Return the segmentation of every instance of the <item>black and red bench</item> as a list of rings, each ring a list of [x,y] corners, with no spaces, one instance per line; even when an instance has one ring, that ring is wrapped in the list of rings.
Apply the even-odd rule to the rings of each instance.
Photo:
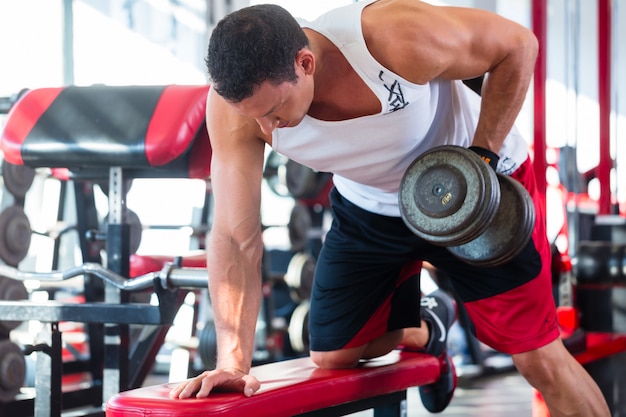
[[[109,167],[120,166],[130,169],[135,177],[144,172],[150,177],[157,175],[197,178],[207,178],[210,171],[210,146],[204,125],[206,96],[209,86],[96,86],[85,87],[72,86],[68,87],[44,88],[26,91],[9,112],[2,136],[1,146],[6,160],[12,164],[36,167],[58,167],[70,169],[74,175]]]

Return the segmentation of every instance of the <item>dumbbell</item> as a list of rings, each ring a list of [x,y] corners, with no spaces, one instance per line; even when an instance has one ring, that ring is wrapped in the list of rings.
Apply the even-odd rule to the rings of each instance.
[[[33,184],[36,173],[34,168],[23,165],[15,165],[3,160],[1,164],[2,176],[6,189],[15,197],[19,199],[24,198],[27,192]]]
[[[22,206],[15,204],[5,208],[0,214],[0,258],[9,265],[16,266],[27,256],[31,241],[32,230],[29,220]]]
[[[288,265],[287,270],[284,276],[285,281],[291,290],[291,297],[297,302],[309,299],[312,291],[316,262],[315,258],[310,254],[303,252],[298,252],[292,256]]]
[[[575,258],[574,271],[578,285],[591,284],[597,285],[602,284],[608,285],[615,284],[624,284],[626,281],[626,245],[608,241],[582,241],[578,243],[577,253]]]
[[[29,296],[28,292],[23,282],[11,279],[0,275],[0,301],[16,301],[27,300]],[[9,333],[20,325],[23,321],[8,321],[0,320],[0,338],[8,335]]]
[[[445,247],[455,256],[469,264],[486,267],[501,265],[514,259],[528,243],[534,227],[535,213],[532,199],[524,187],[517,181],[506,175],[498,174],[475,153],[467,148],[451,145],[443,145],[425,152],[412,162],[402,177],[399,194],[399,206],[402,219],[411,231],[428,242]]]
[[[0,402],[9,402],[13,400],[15,396],[20,392],[20,389],[24,383],[26,374],[26,364],[24,356],[19,346],[8,339],[0,340]]]

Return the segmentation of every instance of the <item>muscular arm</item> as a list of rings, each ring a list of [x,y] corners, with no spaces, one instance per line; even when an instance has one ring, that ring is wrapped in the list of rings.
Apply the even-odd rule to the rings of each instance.
[[[207,256],[211,302],[214,313],[217,338],[217,369],[203,374],[176,387],[170,396],[184,398],[192,396],[205,397],[215,388],[242,391],[249,396],[260,387],[258,381],[248,375],[253,354],[255,329],[261,300],[261,263],[263,247],[261,235],[260,207],[264,143],[255,133],[259,126],[239,116],[215,93],[210,92],[207,102],[207,126],[212,147],[211,180],[214,199],[214,210],[213,225],[208,241]]]
[[[262,247],[260,215],[260,198],[264,144],[261,140],[250,136],[248,132],[249,124],[231,123],[223,117],[216,119],[217,113],[207,117],[209,132],[214,132],[211,176],[214,198],[214,213],[212,230],[209,237],[208,254],[209,287],[215,316],[218,345],[218,368],[234,367],[247,372],[250,366],[254,345],[254,334],[261,298],[261,269]],[[209,97],[209,103],[223,100],[214,94]],[[235,115],[230,113],[229,118],[240,119]]]
[[[531,31],[518,24],[493,13],[478,9],[434,6],[416,0],[383,0],[366,8],[363,17],[363,28],[368,47],[374,56],[390,69],[412,82],[422,84],[438,77],[449,79],[467,79],[486,74],[482,95],[482,106],[473,144],[497,152],[511,129],[523,103],[533,73],[538,47],[537,40]]]

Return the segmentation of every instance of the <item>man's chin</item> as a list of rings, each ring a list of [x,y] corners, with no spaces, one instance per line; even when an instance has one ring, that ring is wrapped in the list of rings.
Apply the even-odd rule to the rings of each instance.
[[[283,124],[278,127],[280,128],[290,128],[298,126],[302,121],[304,119],[302,118],[296,121],[291,121]]]

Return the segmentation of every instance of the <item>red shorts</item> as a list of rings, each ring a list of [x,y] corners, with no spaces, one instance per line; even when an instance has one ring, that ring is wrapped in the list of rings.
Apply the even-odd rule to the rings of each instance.
[[[541,259],[541,270],[537,276],[526,283],[502,293],[474,301],[466,302],[464,304],[474,325],[477,338],[497,350],[511,354],[524,352],[541,347],[556,339],[560,334],[557,326],[556,309],[552,291],[551,250],[546,236],[545,219],[541,197],[537,191],[532,165],[529,159],[510,176],[523,184],[533,198],[537,221],[531,238],[535,248]]]
[[[426,260],[447,276],[470,315],[478,339],[500,352],[514,354],[538,348],[556,339],[559,335],[556,318],[556,309],[552,293],[551,254],[547,240],[540,196],[537,192],[531,164],[528,160],[511,175],[527,188],[535,203],[536,222],[531,240],[517,257],[504,265],[488,268],[472,266],[456,258],[445,248],[428,243],[411,232],[400,218],[385,216],[365,211],[345,199],[334,189],[330,195],[333,221],[318,259],[309,315],[310,345],[312,351],[328,351],[364,345],[390,331],[402,328],[420,326],[419,307],[420,291],[415,269],[408,269],[407,265],[419,265],[416,261]]]

